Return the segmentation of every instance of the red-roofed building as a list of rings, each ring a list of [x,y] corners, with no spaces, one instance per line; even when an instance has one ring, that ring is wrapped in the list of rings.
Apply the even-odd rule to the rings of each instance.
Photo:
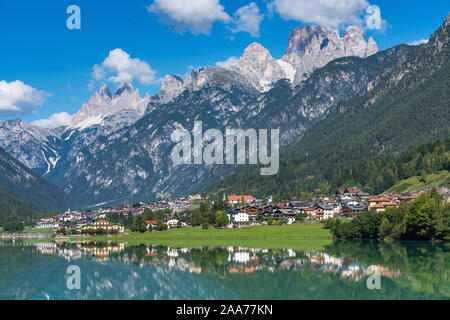
[[[393,200],[392,199],[386,196],[377,197],[373,196],[368,199],[369,205],[369,210],[373,209],[378,212],[380,212],[385,211],[387,207],[394,206],[398,206],[400,202]]]
[[[153,228],[157,226],[157,221],[144,221],[144,222],[146,226],[147,230],[153,230]]]
[[[355,195],[362,192],[362,190],[361,189],[357,187],[352,187],[354,188],[346,188],[344,192],[344,194],[345,194]]]
[[[256,200],[253,196],[247,195],[229,195],[227,198],[229,203],[232,205],[237,204],[243,201],[245,202],[243,203],[249,203],[255,200]]]

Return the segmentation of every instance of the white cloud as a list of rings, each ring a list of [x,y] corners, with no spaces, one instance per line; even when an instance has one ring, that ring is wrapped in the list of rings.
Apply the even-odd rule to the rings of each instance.
[[[410,43],[408,43],[408,45],[415,46],[424,44],[428,43],[428,39],[419,39],[421,40],[417,40]]]
[[[305,23],[311,23],[336,27],[343,24],[354,24],[359,25],[363,24],[362,16],[369,5],[368,1],[364,0],[317,0],[313,1],[309,0],[274,0],[268,4],[269,11],[278,13],[283,19],[301,21]]]
[[[151,69],[150,65],[144,61],[136,58],[131,58],[129,54],[119,48],[109,51],[109,56],[105,59],[101,65],[94,65],[92,75],[95,80],[100,81],[106,81],[119,83],[136,80],[142,84],[150,84],[160,82],[156,77],[156,71]],[[92,88],[94,83],[90,82],[89,87]]]
[[[0,115],[7,116],[22,114],[28,114],[33,112],[34,108],[40,107],[48,96],[50,96],[47,92],[39,90],[28,85],[19,80],[13,81],[8,83],[3,79],[0,83]]]
[[[230,57],[224,61],[222,61],[216,62],[216,66],[224,68],[227,68],[231,66],[237,62],[238,60],[235,56],[231,56],[233,57]]]
[[[230,21],[229,15],[224,11],[224,7],[220,5],[219,0],[155,0],[151,5],[147,7],[148,11],[156,14],[167,24],[174,27],[175,31],[182,32],[185,30],[189,30],[194,34],[209,34],[213,23],[217,21],[226,22]]]
[[[68,125],[71,121],[74,115],[70,115],[66,112],[61,112],[59,113],[55,113],[51,115],[48,119],[42,119],[31,122],[31,124],[39,127],[48,128],[55,128]]]
[[[230,29],[233,33],[240,32],[249,32],[251,36],[255,37],[259,37],[260,25],[263,19],[264,19],[264,15],[260,13],[259,8],[255,2],[249,4],[240,8],[234,13],[233,17],[234,21],[233,25]]]

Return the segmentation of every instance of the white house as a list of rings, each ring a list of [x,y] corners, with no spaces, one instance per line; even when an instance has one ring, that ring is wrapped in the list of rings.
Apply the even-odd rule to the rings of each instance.
[[[171,228],[177,228],[177,227],[179,220],[175,219],[170,219],[172,220],[168,220],[167,223],[168,227]]]
[[[35,228],[38,229],[44,229],[53,228],[57,228],[59,227],[59,223],[53,222],[46,222],[38,224]]]
[[[335,211],[333,207],[332,206],[320,205],[319,204],[319,208],[323,211],[323,219],[325,220],[331,218],[333,218],[335,214]]]
[[[296,222],[296,218],[294,217],[290,217],[292,216],[288,217],[288,221],[287,224],[290,225],[295,223]]]
[[[249,222],[249,215],[247,212],[243,211],[238,211],[230,214],[228,214],[228,216],[230,223],[244,223]]]
[[[249,252],[237,251],[239,252],[234,252],[232,256],[232,261],[239,263],[245,264],[246,263],[250,261],[250,254]]]

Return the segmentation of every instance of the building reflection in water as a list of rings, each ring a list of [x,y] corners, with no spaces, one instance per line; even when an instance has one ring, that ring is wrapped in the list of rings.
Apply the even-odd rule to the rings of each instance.
[[[376,274],[391,278],[400,276],[400,270],[393,270],[381,265],[367,265],[349,257],[337,257],[321,251],[310,250],[298,251],[291,249],[261,249],[240,247],[196,248],[180,248],[151,245],[127,246],[123,243],[110,243],[106,244],[90,243],[35,243],[36,249],[43,254],[48,254],[63,258],[70,262],[81,259],[93,260],[101,263],[109,261],[119,261],[126,264],[132,263],[141,267],[146,265],[198,274],[220,267],[220,274],[249,274],[263,270],[270,272],[277,270],[302,270],[307,268],[324,273],[333,273],[344,279],[359,281],[368,276]]]

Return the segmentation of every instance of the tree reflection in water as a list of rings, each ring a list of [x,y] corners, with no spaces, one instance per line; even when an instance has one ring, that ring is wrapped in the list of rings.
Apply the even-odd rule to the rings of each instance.
[[[60,243],[39,243],[28,245],[0,243],[0,298],[38,299],[43,298],[70,299],[266,299],[450,299],[449,271],[450,262],[449,243],[353,241],[336,241],[320,250],[260,249],[237,247],[180,248],[152,245],[129,246],[119,243]],[[65,269],[72,264],[79,265],[83,273],[83,289],[77,292],[65,289]],[[366,280],[371,274],[381,274],[381,290],[368,290]]]

